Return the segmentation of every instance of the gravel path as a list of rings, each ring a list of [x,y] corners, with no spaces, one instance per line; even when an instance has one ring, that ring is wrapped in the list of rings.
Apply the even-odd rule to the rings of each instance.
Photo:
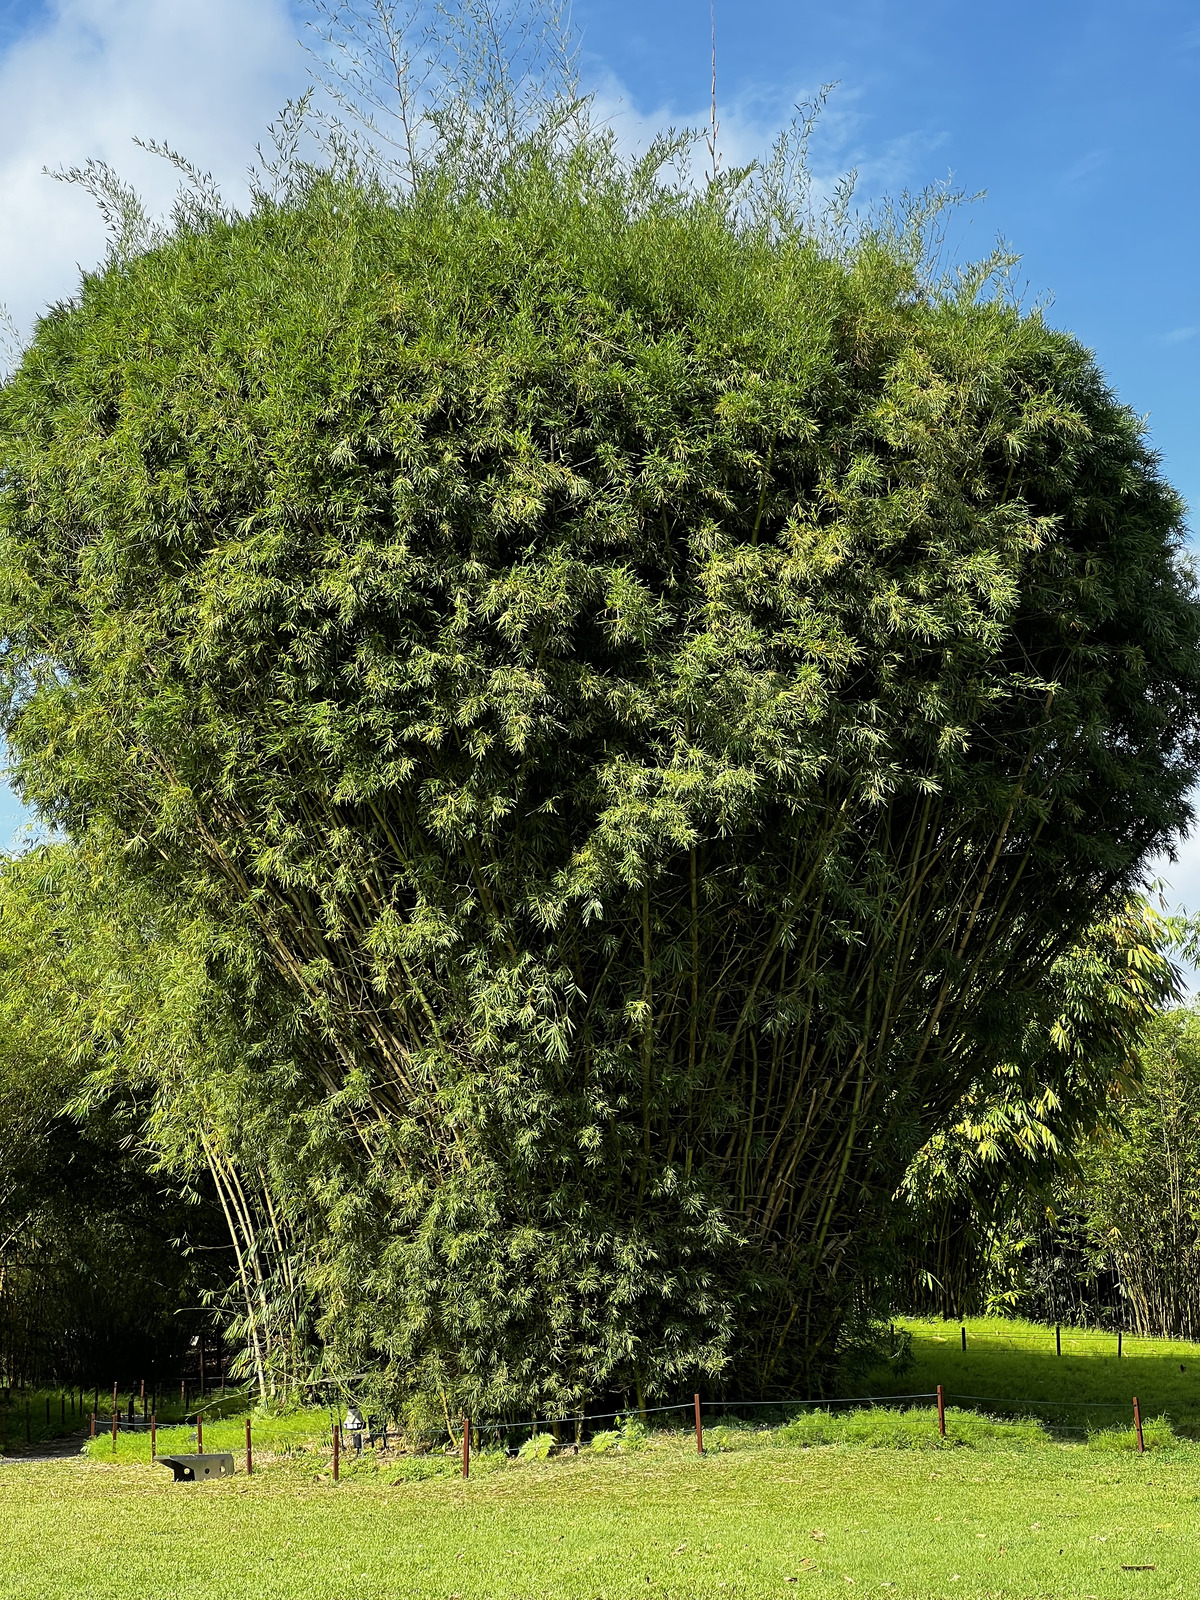
[[[67,1459],[78,1456],[88,1436],[85,1432],[42,1442],[28,1451],[0,1456],[0,1466],[5,1466]]]

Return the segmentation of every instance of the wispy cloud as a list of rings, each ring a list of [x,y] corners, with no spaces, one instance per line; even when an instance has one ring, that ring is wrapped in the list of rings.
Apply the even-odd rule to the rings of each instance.
[[[1073,184],[1081,182],[1106,164],[1109,156],[1108,150],[1104,148],[1097,148],[1088,152],[1076,160],[1061,176],[1061,182],[1065,184]]]
[[[74,292],[81,265],[92,266],[103,252],[103,231],[94,206],[83,193],[52,182],[42,171],[95,157],[106,160],[136,183],[153,205],[166,207],[175,189],[175,175],[165,163],[141,152],[131,142],[134,135],[166,140],[213,173],[231,196],[244,193],[245,168],[268,120],[304,78],[303,57],[295,45],[296,24],[282,0],[59,0],[43,18],[0,52],[0,192],[4,197],[4,226],[0,233],[0,296],[23,331],[46,305]]]
[[[869,200],[910,187],[923,187],[931,175],[929,158],[947,139],[943,132],[917,128],[875,144],[870,138],[868,118],[860,108],[860,95],[850,87],[840,86],[833,91],[818,120],[809,148],[815,200],[832,193],[837,182],[851,169],[857,173],[859,194]],[[718,97],[718,143],[723,171],[766,158],[779,134],[818,94],[820,85],[798,85],[789,91],[776,86],[748,85],[734,97]],[[625,152],[643,151],[655,135],[666,128],[705,130],[709,124],[711,104],[639,107],[625,86],[611,74],[600,72],[591,85],[597,119],[611,128]],[[692,177],[699,178],[708,163],[707,149],[701,144],[695,152]]]
[[[1158,342],[1165,345],[1172,345],[1186,342],[1200,335],[1200,325],[1190,325],[1188,326],[1181,326],[1159,336]]]

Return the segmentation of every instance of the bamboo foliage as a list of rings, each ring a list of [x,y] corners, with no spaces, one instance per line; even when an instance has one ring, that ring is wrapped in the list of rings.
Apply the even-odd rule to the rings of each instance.
[[[266,1399],[288,1394],[308,1365],[306,1308],[294,1266],[301,1253],[285,1184],[278,1197],[262,1195],[277,1148],[262,1132],[278,1122],[263,1110],[272,1050],[237,1013],[237,972],[226,967],[219,989],[208,969],[220,962],[219,943],[202,917],[173,914],[138,882],[122,876],[120,858],[58,841],[6,860],[0,877],[0,1265],[0,1372],[8,1382],[71,1377],[105,1385],[137,1371],[143,1378],[177,1373],[194,1332],[208,1333],[213,1319],[196,1305],[208,1300]],[[242,1305],[228,1305],[220,1270],[222,1219],[241,1271]],[[258,1068],[254,1105],[247,1105],[241,1086],[248,1066]]]
[[[1095,1258],[1116,1270],[1125,1325],[1139,1334],[1191,1339],[1200,1331],[1200,1029],[1195,1008],[1172,1012],[1157,1020],[1142,1052],[1143,1074],[1124,1099],[1118,1126],[1092,1141],[1081,1154],[1080,1195]]]
[[[1036,1103],[1023,1094],[1019,1072],[989,1101],[977,1093],[972,1116],[925,1147],[907,1174],[901,1197],[911,1210],[907,1261],[896,1286],[902,1296],[955,1316],[984,1309],[1005,1309],[1044,1320],[1101,1324],[1148,1336],[1191,1339],[1200,1327],[1197,1264],[1200,1259],[1200,1157],[1197,1153],[1198,1026],[1195,1008],[1157,1009],[1178,998],[1177,984],[1155,982],[1153,949],[1144,936],[1163,921],[1146,912],[1109,925],[1126,951],[1115,967],[1094,940],[1067,963],[1076,1006],[1085,1000],[1076,980],[1092,981],[1109,966],[1109,1003],[1119,985],[1146,1014],[1123,1059],[1093,1045],[1078,1056],[1081,1074],[1062,1096],[1042,1095]],[[1194,949],[1194,931],[1174,926],[1175,947]],[[1129,981],[1138,972],[1145,985],[1140,996]]]
[[[998,298],[929,288],[924,264],[885,230],[832,245],[624,173],[603,141],[512,162],[484,193],[430,175],[401,196],[315,172],[244,220],[213,219],[85,282],[76,301],[45,319],[0,402],[0,580],[8,730],[25,794],[77,838],[100,825],[122,844],[126,865],[204,910],[252,972],[247,1013],[282,1031],[298,1073],[285,1146],[311,1232],[303,1271],[329,1340],[456,1404],[571,1403],[600,1389],[730,1371],[756,1393],[821,1377],[855,1290],[888,1242],[894,1194],[913,1156],[1047,1014],[1052,966],[1097,921],[1116,912],[1183,821],[1196,766],[1197,604],[1179,552],[1181,506],[1086,351]],[[260,1215],[242,1203],[247,1170],[214,1151],[209,1166],[241,1242],[248,1325],[258,1316]]]
[[[1146,902],[1135,901],[1095,928],[1054,963],[1044,1011],[1025,1032],[1018,1056],[972,1084],[960,1105],[957,1123],[937,1133],[915,1156],[895,1196],[907,1214],[891,1290],[894,1304],[929,1306],[950,1317],[1008,1308],[1053,1321],[1085,1314],[1084,1281],[1098,1276],[1080,1237],[1078,1219],[1090,1211],[1087,1183],[1079,1184],[1082,1154],[1119,1131],[1124,1106],[1141,1099],[1142,1058],[1161,1027],[1161,1012],[1181,998],[1180,978],[1171,956],[1186,948],[1189,930],[1181,918],[1164,917]],[[1058,1263],[1046,1276],[1047,1240]],[[1139,1185],[1136,1204],[1155,1204]]]

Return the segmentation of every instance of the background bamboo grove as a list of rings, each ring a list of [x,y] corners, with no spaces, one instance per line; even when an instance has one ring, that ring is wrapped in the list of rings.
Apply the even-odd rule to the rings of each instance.
[[[198,1186],[228,1223],[246,1359],[263,1387],[330,1360],[457,1414],[634,1390],[644,1400],[705,1376],[756,1396],[819,1385],[883,1305],[913,1159],[980,1105],[1031,1105],[1051,1138],[1090,1121],[1154,1007],[1175,992],[1161,923],[1133,904],[1148,860],[1184,826],[1197,769],[1198,624],[1179,501],[1087,350],[1009,301],[990,264],[943,279],[932,270],[928,206],[849,227],[844,210],[821,224],[777,161],[697,190],[670,177],[674,145],[627,164],[570,102],[508,119],[497,159],[469,117],[407,153],[402,180],[339,145],[324,168],[292,161],[241,217],[196,186],[169,228],[151,234],[126,194],[108,263],[43,320],[0,398],[0,616],[5,723],[23,793],[68,839],[53,890],[127,918],[128,958],[67,987],[84,1103],[121,1106],[161,1169]]]

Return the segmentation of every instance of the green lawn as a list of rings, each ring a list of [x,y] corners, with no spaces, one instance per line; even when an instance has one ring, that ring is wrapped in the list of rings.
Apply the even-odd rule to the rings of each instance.
[[[260,1455],[286,1454],[307,1446],[317,1448],[329,1437],[330,1416],[325,1410],[313,1409],[276,1416],[252,1414],[253,1449]],[[213,1407],[205,1412],[203,1440],[205,1452],[234,1452],[244,1457],[246,1415],[244,1401],[235,1409],[231,1400],[222,1407]],[[89,1458],[101,1464],[151,1462],[151,1440],[148,1432],[119,1432],[114,1446],[110,1431],[101,1431],[84,1446]],[[198,1444],[194,1420],[182,1425],[167,1423],[157,1428],[156,1443],[158,1456],[194,1452]]]
[[[5,1533],[0,1595],[42,1600],[98,1595],[135,1600],[396,1597],[600,1597],[845,1595],[849,1589],[897,1597],[1119,1597],[1200,1591],[1200,1445],[1175,1442],[1142,1456],[1054,1442],[1028,1425],[1008,1430],[951,1414],[949,1446],[938,1449],[933,1413],[908,1414],[906,1448],[781,1440],[777,1434],[727,1434],[734,1447],[698,1459],[685,1434],[658,1440],[642,1453],[512,1463],[484,1458],[465,1485],[445,1462],[445,1476],[421,1482],[366,1470],[334,1486],[323,1458],[287,1458],[253,1477],[176,1487],[164,1468],[90,1460],[0,1468],[0,1523]],[[830,1438],[838,1426],[816,1420]]]
[[[94,1391],[81,1392],[76,1389],[44,1388],[14,1391],[7,1404],[0,1394],[0,1454],[21,1452],[29,1445],[35,1447],[48,1441],[78,1434],[89,1429],[92,1407],[97,1404]],[[244,1412],[246,1403],[244,1393],[232,1391],[224,1396],[212,1394],[205,1400],[205,1415],[216,1417],[233,1412]],[[180,1421],[184,1410],[177,1397],[158,1400],[158,1416],[167,1425]],[[112,1399],[110,1391],[100,1395],[96,1430],[102,1434],[111,1426]],[[124,1391],[118,1396],[121,1416],[126,1414],[130,1392]],[[187,1413],[193,1415],[197,1403],[193,1400]],[[139,1404],[134,1406],[136,1417],[142,1418]]]
[[[907,1322],[915,1360],[899,1387],[979,1393],[1006,1401],[1053,1400],[1030,1416],[1005,1419],[951,1406],[943,1444],[932,1406],[802,1414],[781,1427],[752,1426],[708,1413],[705,1458],[698,1458],[689,1432],[651,1433],[644,1448],[515,1462],[493,1451],[477,1456],[466,1484],[451,1454],[365,1456],[332,1483],[325,1413],[253,1419],[257,1470],[247,1479],[242,1465],[243,1418],[206,1423],[205,1447],[236,1451],[236,1477],[177,1487],[165,1468],[150,1465],[146,1437],[98,1438],[79,1459],[0,1467],[0,1596],[37,1600],[103,1595],[118,1600],[387,1600],[394,1596],[448,1600],[660,1600],[865,1593],[897,1600],[1127,1600],[1131,1595],[1200,1594],[1200,1445],[1171,1426],[1200,1419],[1189,1385],[1200,1387],[1200,1347],[1130,1340],[1119,1363],[1111,1339],[1064,1333],[1064,1355],[1055,1357],[1053,1331],[993,1320],[968,1323],[968,1352],[961,1353],[957,1324]],[[1148,1453],[1138,1456],[1126,1402],[1137,1383]],[[1068,1432],[1062,1421],[1082,1401],[1093,1407],[1088,1431]],[[189,1444],[188,1434],[162,1431],[161,1451]],[[873,1392],[896,1388],[896,1374],[884,1370]]]
[[[903,1391],[933,1390],[940,1382],[951,1397],[979,1396],[996,1412],[996,1401],[1039,1402],[1028,1409],[1059,1424],[1083,1429],[1131,1419],[1132,1397],[1137,1394],[1144,1416],[1166,1414],[1178,1432],[1200,1434],[1200,1344],[1124,1337],[1122,1358],[1118,1359],[1116,1335],[1062,1328],[1062,1357],[1056,1356],[1054,1329],[1002,1318],[968,1319],[966,1354],[961,1351],[960,1324],[903,1318],[896,1324],[912,1333],[914,1364],[898,1383]],[[869,1375],[863,1393],[894,1393],[898,1382],[895,1373],[878,1371]]]

